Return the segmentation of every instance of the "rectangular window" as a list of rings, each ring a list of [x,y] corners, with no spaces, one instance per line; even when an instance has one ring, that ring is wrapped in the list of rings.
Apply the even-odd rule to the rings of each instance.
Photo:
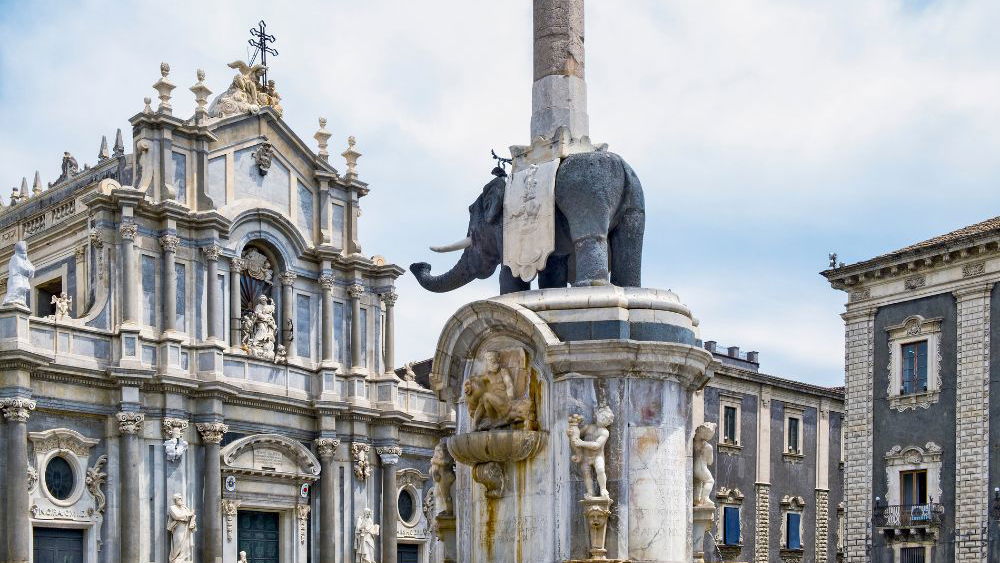
[[[356,337],[360,337],[360,348],[362,367],[369,367],[368,356],[368,341],[367,337],[368,333],[368,312],[366,308],[361,308],[360,313],[360,335],[352,335],[352,338]]]
[[[175,273],[177,281],[175,329],[183,332],[186,331],[186,268],[184,264],[175,263]]]
[[[900,551],[900,555],[901,563],[925,563],[925,547],[903,547]]]
[[[172,151],[172,160],[174,168],[173,173],[173,186],[176,191],[176,200],[185,205],[187,204],[186,187],[186,155]]]
[[[928,390],[927,359],[928,344],[926,340],[909,343],[901,345],[902,363],[901,394],[905,395],[925,392]]]
[[[344,304],[340,302],[334,302],[334,316],[335,360],[340,363],[344,363],[344,359],[347,353],[346,348],[347,343],[344,337],[345,333],[346,317]]]
[[[918,470],[916,471],[904,471],[900,473],[900,495],[901,503],[905,506],[922,505],[927,503],[927,470]]]
[[[786,516],[786,543],[787,549],[791,549],[795,550],[802,549],[800,531],[801,514],[797,513],[788,513]]]
[[[725,443],[733,444],[737,444],[737,408],[730,406],[724,406],[723,437]]]
[[[345,209],[343,205],[336,203],[332,203],[332,221],[331,244],[337,248],[344,248],[345,226]]]
[[[296,296],[296,321],[295,332],[296,352],[298,356],[308,359],[311,358],[311,330],[312,326],[311,313],[311,299],[309,296],[300,294]]]
[[[800,453],[799,435],[800,419],[795,417],[790,417],[788,420],[788,425],[787,448],[789,452]]]
[[[143,318],[146,325],[155,327],[157,318],[156,311],[157,307],[156,292],[156,284],[157,262],[155,257],[147,255],[142,255],[141,260],[141,284],[143,303]]]
[[[725,545],[740,545],[740,519],[738,507],[724,507],[724,522],[723,539]]]

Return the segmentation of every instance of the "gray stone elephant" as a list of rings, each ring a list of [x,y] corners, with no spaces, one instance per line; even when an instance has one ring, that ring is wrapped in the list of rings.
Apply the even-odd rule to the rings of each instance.
[[[641,259],[645,218],[643,193],[640,182],[631,167],[618,155],[604,150],[572,155],[563,159],[556,174],[555,193],[556,219],[555,250],[538,276],[538,287],[543,288],[565,287],[569,281],[575,286],[611,284],[626,287],[639,287],[641,283]],[[440,252],[464,250],[458,261],[448,272],[437,276],[430,274],[431,266],[423,262],[411,264],[410,269],[422,287],[433,292],[447,292],[460,287],[475,279],[486,279],[494,273],[503,256],[503,204],[506,181],[502,170],[494,169],[495,178],[484,187],[482,193],[469,208],[470,218],[467,237],[453,244],[431,249]],[[509,267],[503,266],[500,275],[500,292],[507,293],[530,289],[530,284],[514,276]]]

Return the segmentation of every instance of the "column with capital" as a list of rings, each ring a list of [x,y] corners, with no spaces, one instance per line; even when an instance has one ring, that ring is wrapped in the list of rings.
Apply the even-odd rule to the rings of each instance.
[[[221,249],[218,245],[213,244],[202,249],[205,256],[207,273],[207,309],[206,313],[207,323],[207,336],[209,340],[221,338],[222,329],[218,313],[224,310],[221,301],[221,296],[219,291],[218,276],[218,260]]]
[[[30,546],[31,528],[29,508],[27,467],[28,467],[26,422],[36,405],[35,401],[27,398],[15,397],[0,400],[0,407],[7,422],[8,429],[6,455],[6,477],[5,481],[6,497],[6,522],[7,562],[27,563],[31,558]]]
[[[308,337],[308,327],[296,327],[294,319],[295,307],[294,298],[294,284],[297,276],[294,272],[288,271],[280,274],[280,280],[282,287],[282,329],[279,333],[280,337],[280,342],[285,346],[287,359],[295,356],[295,350],[293,344],[293,338],[297,337],[302,337],[304,335],[295,335],[296,328],[305,328],[305,337]]]
[[[398,296],[395,291],[390,291],[380,294],[380,298],[384,304],[385,308],[384,351],[384,364],[386,373],[392,373],[395,367],[394,362],[394,306],[397,300]]]
[[[361,297],[364,293],[364,286],[359,283],[353,283],[347,290],[351,300],[352,311],[351,328],[351,368],[352,373],[357,373],[363,364],[362,358],[361,347],[362,342],[366,335],[362,333],[361,320]]]
[[[165,234],[159,240],[163,253],[164,280],[163,303],[162,309],[164,318],[162,325],[164,331],[171,331],[176,329],[177,280],[175,264],[176,253],[180,240],[175,234]]]
[[[201,437],[204,449],[205,460],[203,478],[203,508],[204,514],[200,521],[200,526],[203,531],[202,556],[202,561],[209,562],[214,562],[221,559],[223,555],[223,545],[221,503],[221,471],[220,444],[224,435],[228,430],[228,426],[220,421],[210,423],[197,423],[196,427]]]
[[[136,275],[135,241],[138,229],[135,222],[122,222],[119,227],[119,231],[121,238],[122,250],[123,314],[123,322],[138,323],[137,298],[137,289],[139,285]]]
[[[397,510],[397,480],[395,467],[399,462],[402,451],[398,445],[391,446],[376,447],[376,452],[379,456],[382,467],[382,490],[381,494],[382,504],[381,512],[382,522],[380,531],[382,555],[381,563],[397,563],[397,527],[398,523]]]
[[[334,438],[320,438],[315,441],[321,464],[320,481],[320,531],[319,546],[321,563],[336,563],[336,555],[335,535],[338,528],[337,523],[337,483],[336,468],[334,464],[334,457],[341,441]]]
[[[242,304],[241,297],[241,272],[243,268],[243,259],[234,257],[230,259],[230,345],[236,348],[240,347],[242,343],[241,332],[241,308]]]
[[[141,546],[140,535],[140,527],[135,524],[139,522],[142,496],[140,489],[140,483],[142,467],[139,442],[144,422],[144,414],[139,412],[124,411],[117,413],[120,433],[120,443],[119,447],[120,457],[119,469],[120,489],[120,561],[140,561]]]
[[[335,282],[333,276],[329,274],[322,274],[319,279],[319,283],[322,289],[323,294],[322,301],[322,361],[327,364],[334,362],[335,331],[334,320],[334,309],[333,294],[332,290]]]

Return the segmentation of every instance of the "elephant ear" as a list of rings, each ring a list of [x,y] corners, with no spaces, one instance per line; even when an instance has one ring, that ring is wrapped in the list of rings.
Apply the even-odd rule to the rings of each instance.
[[[488,223],[493,224],[497,223],[502,217],[503,204],[506,181],[502,178],[496,178],[486,186],[484,195],[485,211],[485,219]]]

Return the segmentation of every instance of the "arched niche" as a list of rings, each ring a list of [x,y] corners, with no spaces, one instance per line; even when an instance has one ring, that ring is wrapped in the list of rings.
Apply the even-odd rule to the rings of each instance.
[[[304,445],[299,442],[277,434],[256,434],[239,439],[229,444],[220,451],[223,472],[237,475],[287,479],[295,481],[308,482],[316,481],[320,473],[320,461]]]

